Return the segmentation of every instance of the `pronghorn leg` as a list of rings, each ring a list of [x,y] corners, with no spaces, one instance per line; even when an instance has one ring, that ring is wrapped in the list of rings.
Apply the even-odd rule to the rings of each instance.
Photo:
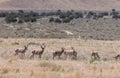
[[[100,60],[100,57],[97,53],[96,56],[97,60]]]
[[[76,52],[74,56],[75,60],[77,60],[77,54]]]
[[[114,56],[115,60],[119,60],[117,59],[119,58],[115,57]]]
[[[53,60],[55,58],[55,54],[53,52]]]
[[[98,55],[98,60],[100,60],[100,57]]]
[[[22,60],[25,56],[25,54],[23,53],[21,53],[20,57]]]
[[[53,58],[54,60],[54,55]]]
[[[16,51],[14,55],[18,55],[18,51],[17,53]]]
[[[91,58],[94,60],[96,60],[96,56],[94,54]]]
[[[74,59],[74,55],[70,55],[70,58],[73,59]]]
[[[95,54],[94,59],[95,60],[97,60],[97,56]]]
[[[76,58],[73,54],[73,58],[71,59],[75,60]]]
[[[41,54],[39,54],[39,58],[41,58]]]
[[[65,59],[67,59],[67,55],[65,55]]]
[[[61,59],[60,55],[59,58],[60,59]]]
[[[55,55],[53,55],[53,60],[55,57]]]
[[[76,56],[75,54],[74,59],[77,60],[77,55]]]
[[[25,57],[25,53],[23,53],[24,58]]]
[[[120,56],[118,55],[116,59],[119,60],[120,60]]]
[[[30,57],[30,59],[34,58],[34,54],[33,53]]]
[[[100,60],[100,59],[99,55],[95,55],[95,60]]]

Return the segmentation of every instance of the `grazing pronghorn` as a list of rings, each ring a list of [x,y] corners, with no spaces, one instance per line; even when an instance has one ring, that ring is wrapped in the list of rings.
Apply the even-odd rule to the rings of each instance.
[[[28,49],[29,43],[26,47],[25,45],[23,49],[16,49],[15,51],[15,55],[18,55],[20,53],[24,55],[24,57],[27,49]]]
[[[65,50],[64,51],[64,47],[63,49],[62,47],[60,51],[55,51],[53,54],[53,59],[57,56],[58,56],[60,60],[61,56]]]
[[[74,48],[75,47],[71,47],[71,50],[65,50],[64,54],[66,57],[67,59],[67,56],[74,58],[72,59],[77,59],[77,53]]]
[[[93,57],[94,60],[100,60],[100,57],[98,53],[93,51],[92,50],[91,59]]]
[[[119,54],[113,58],[117,59],[115,60],[118,60],[119,59],[120,61],[120,54]]]
[[[38,55],[40,59],[46,47],[44,43],[41,45],[41,50],[34,50],[32,51],[32,55],[29,57],[32,58],[34,57],[34,55]]]

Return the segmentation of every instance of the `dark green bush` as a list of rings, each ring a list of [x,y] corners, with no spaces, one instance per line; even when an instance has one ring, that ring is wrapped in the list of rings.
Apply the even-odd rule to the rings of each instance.
[[[43,12],[39,15],[42,16],[47,16],[47,13]]]
[[[76,20],[78,18],[83,18],[83,14],[80,12],[75,12],[74,16]]]
[[[67,17],[68,18],[64,18],[63,21],[63,23],[68,23],[72,20],[71,19]]]
[[[55,23],[61,23],[62,22],[60,18],[56,18],[55,21]]]
[[[65,13],[61,13],[59,16],[59,18],[63,19],[69,16]]]
[[[112,18],[115,19],[120,19],[120,15],[113,15]]]
[[[0,17],[5,17],[6,15],[5,11],[4,13],[3,11],[1,14],[0,12]]]
[[[16,17],[17,19],[17,14],[12,12],[7,14],[6,13],[5,21],[8,23],[17,22],[17,21]]]
[[[49,20],[49,22],[54,22],[54,18],[52,16]]]
[[[28,12],[24,12],[23,10],[20,10],[17,12],[6,13],[5,21],[8,23],[15,22],[17,22],[17,18],[18,19],[18,23],[29,22],[36,22],[39,17],[39,14],[32,11]]]
[[[58,15],[62,14],[62,11],[60,10],[59,9],[56,13],[56,15]]]

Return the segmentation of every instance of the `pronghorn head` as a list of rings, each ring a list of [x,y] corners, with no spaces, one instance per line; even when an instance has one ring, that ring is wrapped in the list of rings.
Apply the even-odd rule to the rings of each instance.
[[[30,47],[30,43],[29,43],[23,47],[27,50],[28,48],[29,45]]]
[[[24,46],[25,50],[29,49],[28,48],[28,46]]]
[[[45,49],[46,47],[45,43],[44,42],[41,46],[42,49]]]
[[[61,48],[62,52],[64,52],[65,48],[61,47],[63,48]]]
[[[75,50],[74,47],[71,47],[72,50]]]

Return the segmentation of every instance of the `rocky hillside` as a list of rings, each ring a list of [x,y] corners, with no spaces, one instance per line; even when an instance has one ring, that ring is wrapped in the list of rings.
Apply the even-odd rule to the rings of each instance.
[[[0,9],[8,10],[13,9],[11,10],[16,9],[32,9],[47,10],[59,10],[57,9],[70,10],[72,9],[77,10],[110,10],[114,8],[120,10],[120,0],[0,0]]]

